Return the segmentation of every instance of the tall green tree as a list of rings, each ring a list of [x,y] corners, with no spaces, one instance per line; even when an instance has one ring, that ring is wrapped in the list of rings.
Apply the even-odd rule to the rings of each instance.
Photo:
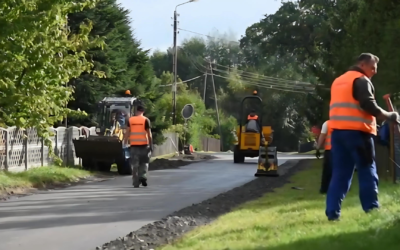
[[[121,96],[126,90],[130,90],[133,96],[137,97],[143,101],[147,109],[146,114],[152,121],[155,144],[163,141],[162,130],[166,129],[167,125],[160,114],[160,108],[155,105],[155,101],[159,99],[162,94],[159,90],[159,81],[156,77],[149,59],[148,51],[141,48],[140,43],[133,35],[131,27],[131,21],[129,18],[129,11],[121,7],[116,0],[99,0],[94,9],[85,8],[82,12],[71,14],[69,17],[69,25],[73,32],[77,32],[78,24],[84,20],[89,20],[93,23],[93,27],[90,37],[103,37],[106,45],[103,50],[95,49],[89,50],[88,54],[94,62],[94,68],[105,72],[106,78],[98,79],[84,73],[79,77],[70,81],[70,85],[75,87],[74,101],[69,102],[70,109],[80,109],[86,111],[89,115],[88,119],[71,121],[71,123],[79,123],[83,125],[90,126],[95,125],[96,103],[104,97],[109,96]]]
[[[74,113],[66,106],[74,90],[67,84],[71,78],[79,77],[83,72],[93,75],[91,59],[87,57],[86,50],[96,47],[101,47],[103,42],[93,35],[92,39],[87,39],[93,25],[89,22],[80,22],[76,24],[76,32],[71,34],[67,27],[67,14],[79,12],[84,8],[94,8],[95,1],[90,0],[79,2],[67,0],[47,1],[42,0],[20,1],[4,0],[0,5],[0,50],[2,57],[0,64],[0,121],[3,125],[23,127],[35,127],[42,136],[48,138],[48,127],[61,120],[68,114]]]

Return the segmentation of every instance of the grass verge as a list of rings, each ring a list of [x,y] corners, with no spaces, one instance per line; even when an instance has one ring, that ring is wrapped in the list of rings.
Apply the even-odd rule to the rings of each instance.
[[[311,249],[336,250],[375,250],[379,248],[390,250],[398,249],[400,242],[398,235],[400,228],[400,204],[399,187],[390,183],[380,183],[380,200],[382,208],[378,211],[366,215],[362,210],[358,198],[358,184],[356,176],[353,181],[353,187],[343,203],[342,220],[338,222],[328,222],[324,214],[325,206],[325,196],[318,194],[322,161],[310,160],[313,165],[311,169],[297,174],[291,178],[292,183],[288,184],[272,193],[268,193],[259,199],[242,205],[234,211],[223,216],[209,225],[201,227],[189,233],[182,239],[172,245],[164,246],[161,250],[176,250],[180,249],[201,250],[259,250],[263,249],[274,250],[307,250]],[[302,190],[291,189],[299,186]]]
[[[43,167],[32,168],[26,171],[22,172],[8,172],[0,171],[0,191],[6,191],[15,189],[38,188],[43,188],[48,186],[66,183],[75,182],[84,177],[90,176],[92,174],[90,172],[78,168],[66,167],[43,166]]]

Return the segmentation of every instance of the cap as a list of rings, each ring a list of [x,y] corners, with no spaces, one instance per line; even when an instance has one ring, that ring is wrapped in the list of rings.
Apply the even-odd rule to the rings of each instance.
[[[131,94],[130,90],[126,90],[125,93],[127,95],[131,95]]]

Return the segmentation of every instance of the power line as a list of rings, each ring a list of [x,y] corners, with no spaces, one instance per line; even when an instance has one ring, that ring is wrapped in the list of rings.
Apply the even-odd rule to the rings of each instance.
[[[180,84],[192,81],[201,77],[205,75],[206,74],[204,74],[187,80],[181,82],[177,82],[177,84]],[[166,85],[159,85],[159,87],[171,86],[174,84],[168,84]]]
[[[314,85],[308,82],[304,82],[295,80],[288,80],[280,78],[266,76],[256,73],[248,72],[231,67],[222,65],[221,64],[213,63],[212,64],[229,69],[234,70],[236,70],[238,73],[241,72],[244,74],[253,75],[259,77],[263,77],[266,79],[268,79],[280,81],[292,82],[295,84],[312,85]],[[208,60],[204,59],[202,59],[206,61]]]
[[[253,81],[259,84],[269,86],[276,86],[284,88],[289,88],[298,89],[314,91],[314,87],[311,86],[297,85],[290,82],[286,82],[283,80],[271,80],[259,79],[251,77],[245,76],[240,76],[241,79],[249,81]],[[229,74],[229,72],[228,72],[215,69],[213,70],[223,73]]]
[[[299,89],[304,90],[308,89],[310,91],[314,91],[314,87],[310,84],[306,84],[310,86],[302,86],[298,83],[297,86],[293,86],[294,81],[284,80],[286,79],[274,78],[278,80],[262,79],[256,78],[249,76],[240,76],[242,79],[250,81],[254,81],[258,82],[258,85],[266,85],[266,87],[271,88],[272,86],[276,86],[282,88]],[[222,73],[229,74],[230,72],[222,70],[214,69],[214,70]],[[203,65],[199,64],[201,67],[205,67]],[[195,64],[194,66],[199,70],[197,66]],[[192,61],[192,65],[196,63]]]
[[[178,30],[179,30],[195,34],[203,36],[214,39],[220,39],[224,41],[237,43],[239,44],[241,43],[237,41],[227,40],[224,39],[211,36],[196,32],[184,29],[178,28]]]
[[[314,87],[311,83],[296,81],[284,79],[280,78],[268,77],[253,73],[250,73],[256,75],[257,79],[251,76],[244,76],[251,79],[252,79],[264,81],[268,83],[269,84],[286,84],[291,83],[299,85],[307,85],[307,87]],[[200,69],[196,66],[199,66],[203,68],[207,68],[201,64],[197,62],[193,61],[192,56],[184,50],[182,50],[187,56],[195,68],[204,74],[203,70]],[[229,71],[221,70],[213,68],[215,70],[220,72],[229,74],[230,73]],[[203,59],[204,61],[208,62],[207,60]],[[241,72],[248,73],[248,72],[241,71]],[[257,78],[262,77],[261,79]],[[226,67],[228,66],[223,66]],[[273,80],[272,82],[270,81]]]
[[[242,72],[242,74],[253,75],[255,76],[264,78],[263,81],[273,80],[275,82],[270,82],[266,84],[273,85],[278,85],[279,87],[279,83],[286,84],[285,88],[288,84],[305,85],[310,85],[309,89],[313,86],[318,85],[322,85],[320,84],[313,84],[306,82],[291,80],[284,79],[280,78],[264,76],[256,73],[248,72],[240,70],[230,67],[222,65],[216,63],[212,63],[212,64],[223,67],[229,69],[234,69],[238,72]],[[219,39],[219,38],[189,30],[178,28],[180,30],[199,35],[215,39]],[[194,65],[193,61],[192,63],[200,72],[204,73],[204,72]],[[241,44],[239,43],[241,42],[228,40],[230,42],[238,43]],[[223,71],[213,68],[216,71],[223,72]],[[329,90],[328,88],[324,88],[322,89]],[[207,61],[207,60],[203,58],[203,60]],[[246,76],[248,77],[246,78],[252,78],[250,77]],[[247,77],[245,76],[240,76],[243,77]],[[188,57],[191,59],[189,55]],[[185,51],[184,52],[187,54]]]
[[[273,86],[268,87],[268,86],[259,84],[246,82],[246,84],[263,88],[276,90],[288,92],[300,93],[304,94],[311,93],[310,91],[291,90],[292,89],[284,89]],[[229,79],[226,77],[214,74],[214,76],[226,79]]]
[[[247,80],[252,81],[258,81],[258,83],[250,83],[247,81],[245,82],[249,85],[257,86],[270,89],[274,89],[284,91],[286,90],[292,92],[298,92],[305,93],[305,88],[300,86],[287,86],[291,83],[284,79],[280,79],[278,78],[276,79],[280,80],[284,82],[279,82],[268,80],[258,79],[254,79],[251,77],[241,77],[246,79]],[[193,61],[192,56],[191,56],[184,50],[182,50],[186,55],[190,61],[193,66],[200,72],[205,73],[204,71],[198,68],[197,64],[204,68],[206,68],[206,67],[200,64]],[[221,75],[218,76],[226,79],[230,79],[228,77],[220,76]],[[308,92],[309,93],[314,91],[314,89],[309,89]],[[229,74],[229,72],[225,71],[221,72]],[[304,91],[302,91],[298,90],[300,89],[294,90],[297,88],[299,88]],[[306,86],[309,88],[311,87]]]

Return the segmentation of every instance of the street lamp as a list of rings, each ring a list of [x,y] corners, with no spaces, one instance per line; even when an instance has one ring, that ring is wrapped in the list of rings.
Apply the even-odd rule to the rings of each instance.
[[[178,14],[177,13],[177,8],[182,5],[189,3],[199,1],[197,0],[191,0],[186,2],[179,4],[175,7],[174,16],[174,25],[173,45],[174,49],[173,60],[173,66],[174,80],[172,88],[172,94],[173,102],[172,104],[173,108],[172,113],[173,121],[173,125],[177,124],[176,123],[176,96],[177,86],[176,88],[177,82],[177,57],[178,53],[177,44],[177,35],[178,31],[177,18]]]

